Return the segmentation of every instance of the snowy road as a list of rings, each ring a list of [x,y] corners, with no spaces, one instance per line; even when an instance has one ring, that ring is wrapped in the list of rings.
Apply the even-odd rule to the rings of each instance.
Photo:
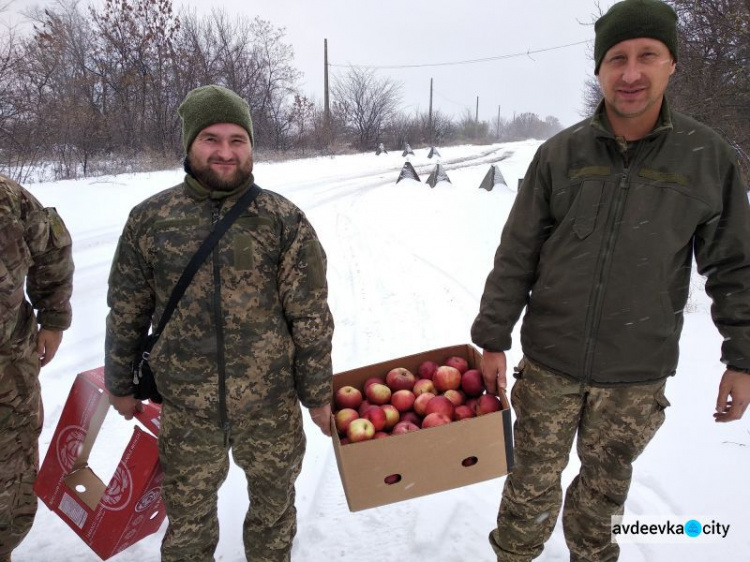
[[[439,148],[452,184],[442,183],[435,188],[409,180],[394,184],[404,161],[400,153],[327,157],[281,163],[256,163],[256,182],[288,197],[308,213],[328,254],[330,302],[336,323],[333,360],[335,372],[450,344],[469,343],[469,331],[502,228],[515,195],[510,189],[487,192],[478,188],[491,163],[496,162],[513,189],[524,173],[538,145],[536,141],[491,146]],[[695,298],[697,312],[687,315],[680,372],[667,388],[672,407],[666,425],[638,463],[628,506],[634,513],[712,517],[734,526],[724,542],[693,548],[682,545],[626,545],[621,561],[745,561],[750,548],[750,489],[747,485],[750,444],[749,420],[729,426],[717,426],[710,419],[721,367],[718,361],[719,337],[709,322],[707,297],[699,291]],[[308,451],[297,488],[299,530],[292,557],[297,562],[379,562],[385,559],[413,562],[491,562],[494,558],[486,538],[494,524],[503,478],[456,490],[357,513],[348,512],[331,444],[307,419]],[[75,373],[102,365],[107,271],[129,208],[147,196],[181,181],[181,172],[175,171],[35,185],[30,188],[48,206],[56,206],[70,227],[75,243],[74,322],[55,361],[42,374],[46,418],[40,452],[44,456]],[[66,525],[41,504],[34,529],[14,557],[14,562],[95,561],[99,559]],[[221,541],[215,558],[224,562],[244,561],[240,529],[247,505],[242,474],[233,468],[220,494]],[[131,430],[129,424],[109,414],[90,462],[102,479],[108,481]],[[157,559],[162,530],[111,560],[145,562]],[[546,562],[569,559],[559,525],[541,559]],[[410,159],[424,181],[434,165],[423,148]],[[574,457],[563,479],[569,482],[578,463]],[[521,350],[513,348],[509,360],[518,361]]]

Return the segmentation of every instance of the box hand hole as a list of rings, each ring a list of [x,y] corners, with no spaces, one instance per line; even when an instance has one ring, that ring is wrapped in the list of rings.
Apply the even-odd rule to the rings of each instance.
[[[475,456],[469,456],[462,460],[461,464],[465,467],[469,467],[474,465],[478,463],[478,458]]]
[[[387,485],[391,485],[399,482],[402,478],[400,474],[392,474],[386,477],[385,476],[384,481]]]

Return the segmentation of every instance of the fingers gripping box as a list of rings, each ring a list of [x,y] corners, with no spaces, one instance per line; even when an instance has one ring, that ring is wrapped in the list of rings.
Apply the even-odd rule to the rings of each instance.
[[[501,393],[501,411],[404,434],[343,445],[337,433],[333,416],[331,422],[334,449],[340,475],[350,511],[367,509],[452,489],[506,475],[513,468],[513,456],[510,406],[507,397]],[[455,345],[399,358],[336,374],[333,379],[333,392],[347,385],[362,389],[365,381],[371,377],[384,377],[391,369],[402,367],[416,374],[420,363],[429,360],[442,364],[448,357],[459,356],[467,360],[470,368],[479,368],[481,353],[471,345]]]
[[[39,498],[56,513],[104,560],[123,550],[143,538],[157,531],[166,516],[160,492],[162,473],[158,459],[157,436],[159,428],[160,406],[144,402],[142,411],[135,416],[153,435],[135,426],[130,440],[110,482],[106,486],[88,465],[89,456],[110,405],[104,384],[103,367],[78,374],[75,380],[36,481],[34,488]]]

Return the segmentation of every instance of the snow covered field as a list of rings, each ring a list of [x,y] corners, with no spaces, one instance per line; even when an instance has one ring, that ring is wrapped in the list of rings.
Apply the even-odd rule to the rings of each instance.
[[[404,162],[400,153],[343,156],[267,164],[257,155],[255,174],[257,184],[287,196],[305,211],[316,228],[328,255],[330,302],[336,323],[333,359],[335,372],[429,349],[470,341],[469,332],[503,225],[513,201],[518,178],[522,177],[539,143],[530,141],[489,146],[441,148],[442,160],[452,183],[439,183],[435,188],[410,180],[394,183]],[[714,542],[630,544],[622,546],[622,562],[661,561],[726,562],[750,560],[750,418],[728,425],[714,424],[712,417],[722,366],[718,360],[721,339],[709,320],[709,302],[697,280],[682,340],[682,355],[677,377],[669,381],[666,394],[672,402],[665,425],[637,463],[627,509],[632,514],[682,521],[694,518],[732,525],[727,536]],[[348,511],[330,441],[306,418],[308,451],[297,488],[299,529],[293,553],[294,562],[379,562],[386,559],[408,562],[489,562],[495,559],[486,538],[494,524],[504,478],[355,514]],[[107,274],[115,246],[130,208],[147,196],[179,182],[183,173],[176,171],[116,176],[27,186],[45,205],[57,207],[73,234],[75,257],[74,323],[53,363],[41,372],[46,419],[39,448],[44,456],[75,374],[102,365]],[[41,503],[34,527],[14,557],[14,562],[95,561],[99,558],[56,516]],[[244,561],[240,530],[247,504],[243,475],[234,466],[220,494],[221,539],[215,559],[225,562]],[[91,466],[105,482],[109,480],[132,429],[112,411],[93,450]],[[162,530],[111,559],[118,562],[158,560]],[[478,190],[479,183],[495,161],[512,189]],[[541,561],[569,560],[559,523]],[[424,181],[434,165],[423,148],[410,158]],[[573,478],[579,464],[574,454],[564,476],[564,486]],[[510,363],[520,360],[520,347],[510,352]]]

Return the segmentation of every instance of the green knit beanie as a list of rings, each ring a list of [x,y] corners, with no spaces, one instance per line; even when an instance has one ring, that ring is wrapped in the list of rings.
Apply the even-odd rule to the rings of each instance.
[[[624,0],[615,4],[601,17],[595,22],[595,46],[594,50],[595,66],[595,74],[599,74],[599,69],[606,52],[615,45],[625,40],[643,37],[657,39],[666,45],[675,61],[677,60],[677,16],[671,6],[659,0]]]
[[[178,113],[182,121],[182,135],[185,152],[187,154],[192,143],[200,131],[211,125],[218,123],[231,123],[243,127],[248,133],[251,143],[253,143],[253,128],[248,103],[232,91],[219,85],[209,85],[194,89],[187,94],[183,102],[178,109]]]

